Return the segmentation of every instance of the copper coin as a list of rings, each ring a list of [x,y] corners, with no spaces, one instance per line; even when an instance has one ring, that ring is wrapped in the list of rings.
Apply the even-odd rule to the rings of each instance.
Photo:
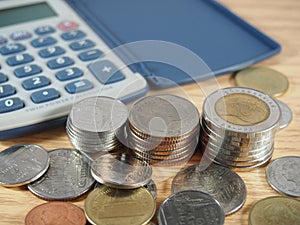
[[[54,225],[52,224],[61,225],[85,225],[87,221],[83,210],[79,207],[73,204],[66,202],[49,202],[37,206],[32,209],[27,215],[25,219],[25,225]]]

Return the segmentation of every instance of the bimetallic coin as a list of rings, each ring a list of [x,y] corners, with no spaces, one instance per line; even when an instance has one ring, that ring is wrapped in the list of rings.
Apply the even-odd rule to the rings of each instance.
[[[300,224],[300,201],[289,197],[279,196],[272,196],[274,197],[269,197],[261,200],[255,203],[252,207],[250,211],[249,218],[249,225],[280,225],[293,225]]]
[[[67,200],[76,198],[87,192],[92,186],[94,182],[94,180],[91,174],[89,162],[90,163],[89,159],[78,151],[74,149],[66,149],[62,148],[49,151],[50,162],[50,166],[46,173],[38,180],[28,185],[28,189],[34,194],[42,198],[50,200]]]
[[[59,202],[53,201],[55,202],[50,202],[39,205],[32,209],[27,215],[25,219],[25,225],[49,225],[53,224],[70,225],[86,225],[87,221],[83,210],[79,207],[71,203],[65,202]]]
[[[281,118],[279,124],[280,129],[282,129],[288,126],[291,122],[293,118],[293,114],[292,111],[289,106],[281,101],[276,99],[276,101],[278,104],[280,108],[281,112]]]
[[[179,172],[174,178],[172,182],[172,192],[174,193],[179,192],[185,190],[196,190],[204,192],[214,197],[223,207],[226,215],[233,213],[240,209],[243,205],[246,199],[247,192],[246,187],[244,182],[239,175],[227,168],[216,164],[212,164],[205,169],[198,165],[193,165]]]
[[[154,95],[145,97],[139,100],[133,104],[129,114],[129,123],[137,130],[146,135],[157,137],[178,137],[186,134],[193,130],[199,123],[199,113],[196,107],[189,101],[183,98],[174,95],[162,94],[160,95]]]
[[[279,72],[275,70],[269,68],[261,67],[251,67],[253,68],[249,68],[242,70],[236,74],[235,79],[237,86],[252,88],[263,92],[273,97],[277,97],[285,93],[287,90],[289,86],[289,82],[286,76]]]
[[[6,149],[0,152],[0,185],[9,187],[18,186],[24,185],[34,181],[41,177],[47,170],[49,166],[49,158],[48,154],[46,150],[39,146],[35,145],[25,144],[27,145],[17,145]]]
[[[152,168],[147,162],[140,159],[130,154],[112,154],[108,153],[99,157],[92,163],[91,170],[92,176],[99,182],[108,186],[124,189],[138,188],[146,184],[150,181],[152,174]]]
[[[192,224],[218,225],[224,224],[225,216],[224,211],[222,207],[218,201],[208,194],[199,191],[193,190],[184,190],[176,193],[167,198],[161,205],[159,209],[158,215],[158,219],[159,225],[169,225]]]
[[[211,126],[216,129],[220,129],[230,131],[233,133],[264,133],[277,127],[279,123],[281,113],[278,104],[269,96],[261,92],[247,88],[232,87],[218,90],[213,93],[206,98],[203,104],[203,116],[209,121]],[[232,101],[231,95],[233,99],[238,97],[239,100],[236,99],[235,106]],[[249,101],[249,96],[253,97],[256,101],[253,100]],[[256,105],[257,101],[261,104]],[[231,122],[235,120],[235,124]],[[260,115],[257,118],[256,114]],[[229,120],[230,116],[233,117]],[[229,100],[225,99],[229,98]]]
[[[300,168],[300,157],[296,156],[285,156],[287,157],[282,157],[274,160],[269,164],[266,170],[266,174],[267,180],[271,187],[277,191],[284,194],[295,197],[300,197],[300,178],[299,174]]]
[[[84,206],[86,216],[91,224],[95,224],[99,225],[101,224],[120,225],[146,225],[152,218],[155,212],[156,204],[153,196],[147,189],[143,187],[135,189],[127,190],[121,189],[117,189],[113,188],[103,185],[93,190],[88,196],[85,201]]]

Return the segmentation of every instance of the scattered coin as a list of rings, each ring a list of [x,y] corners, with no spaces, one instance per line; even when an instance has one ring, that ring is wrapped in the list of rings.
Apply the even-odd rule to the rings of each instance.
[[[197,109],[189,100],[173,95],[163,94],[144,97],[133,104],[130,110],[128,120],[127,134],[128,140],[127,145],[141,158],[149,162],[150,164],[166,162],[168,164],[177,163],[181,163],[189,159],[194,152],[197,145],[200,127],[200,117]]]
[[[209,95],[205,100],[203,104],[200,135],[200,147],[203,153],[204,158],[210,162],[213,161],[221,165],[232,168],[243,169],[255,168],[269,161],[273,154],[274,139],[279,127],[281,116],[280,108],[274,99],[267,95],[259,91],[242,87],[231,87],[218,90]]]
[[[251,67],[253,68],[249,68],[242,70],[236,74],[235,79],[237,86],[252,88],[265,93],[273,97],[277,97],[284,94],[287,90],[289,86],[289,82],[286,76],[279,72],[275,70],[269,68],[263,67]]]
[[[192,224],[218,225],[224,224],[225,216],[224,210],[218,201],[208,194],[199,191],[193,190],[184,190],[176,193],[167,198],[161,205],[159,209],[158,215],[158,219],[159,225],[169,225]]]
[[[300,178],[299,174],[300,168],[300,157],[296,156],[286,156],[274,160],[269,164],[266,170],[266,174],[267,180],[271,187],[275,189],[277,191],[284,194],[294,197],[300,197]]]
[[[223,207],[226,215],[233,213],[240,209],[243,205],[246,199],[247,192],[245,184],[241,177],[236,173],[225,167],[215,164],[211,164],[206,168],[199,165],[193,165],[179,172],[174,178],[172,182],[172,192],[174,193],[179,192],[185,190],[195,190],[204,192],[214,197]]]
[[[92,186],[95,181],[91,175],[89,162],[88,158],[83,155],[78,151],[73,149],[61,148],[63,149],[56,149],[48,152],[50,159],[50,166],[46,173],[42,177],[36,181],[28,185],[28,189],[34,194],[44,199],[53,200],[67,200],[76,198],[87,192]]]
[[[300,201],[289,197],[279,196],[272,196],[274,197],[269,197],[261,200],[255,203],[252,207],[250,211],[249,218],[249,225],[280,225],[293,225],[300,224]]]
[[[103,185],[93,190],[88,196],[85,201],[84,206],[86,216],[90,223],[93,224],[128,225],[147,225],[154,215],[156,206],[155,201],[151,193],[147,189],[143,187],[135,189],[128,190],[111,188],[107,186]]]
[[[95,153],[103,151],[106,152],[118,148],[121,144],[120,140],[123,130],[123,129],[128,117],[128,111],[127,106],[120,101],[109,97],[101,97],[92,97],[81,100],[73,106],[69,114],[66,127],[66,130],[70,140],[76,149],[88,153]]]
[[[152,168],[147,162],[142,160],[138,158],[133,155],[124,153],[122,154],[112,154],[108,153],[99,157],[92,163],[91,170],[92,175],[94,179],[103,184],[113,187],[122,189],[126,189],[137,188],[142,186],[146,184],[150,181],[152,173]]]
[[[282,129],[288,126],[291,122],[293,118],[293,114],[292,111],[289,106],[281,101],[276,99],[276,101],[278,104],[280,108],[281,112],[281,117],[279,125],[280,129]]]
[[[39,146],[35,145],[25,144],[27,145],[17,145],[6,149],[0,152],[0,185],[9,187],[18,186],[24,185],[34,181],[41,177],[47,170],[49,166],[49,157],[47,151],[43,148]]]
[[[61,225],[86,225],[87,221],[83,210],[79,207],[71,203],[65,202],[57,202],[53,201],[55,202],[50,202],[39,205],[32,209],[27,215],[25,219],[25,225],[52,225],[56,224]]]
[[[155,200],[157,197],[157,187],[154,181],[152,179],[145,185],[144,186],[153,196]],[[102,186],[104,184],[102,184],[98,182],[97,181],[94,187],[95,188]]]

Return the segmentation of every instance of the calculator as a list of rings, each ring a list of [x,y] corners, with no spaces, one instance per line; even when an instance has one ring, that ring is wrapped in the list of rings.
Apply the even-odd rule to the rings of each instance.
[[[82,99],[92,96],[107,96],[119,99],[126,102],[136,99],[146,94],[148,90],[147,82],[142,75],[125,66],[119,56],[113,54],[108,46],[69,5],[63,1],[53,0],[1,0],[0,5],[0,141],[41,130],[45,130],[64,122],[73,104]]]

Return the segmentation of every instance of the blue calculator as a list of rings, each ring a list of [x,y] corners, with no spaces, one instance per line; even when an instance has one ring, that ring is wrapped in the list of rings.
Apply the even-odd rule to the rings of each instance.
[[[142,75],[123,65],[122,61],[116,54],[105,54],[111,51],[110,47],[72,10],[70,6],[63,1],[51,0],[1,0],[0,5],[0,141],[10,138],[55,126],[64,122],[73,104],[77,101],[90,96],[107,96],[119,99],[123,101],[130,101],[144,95],[148,89],[147,83]]]

